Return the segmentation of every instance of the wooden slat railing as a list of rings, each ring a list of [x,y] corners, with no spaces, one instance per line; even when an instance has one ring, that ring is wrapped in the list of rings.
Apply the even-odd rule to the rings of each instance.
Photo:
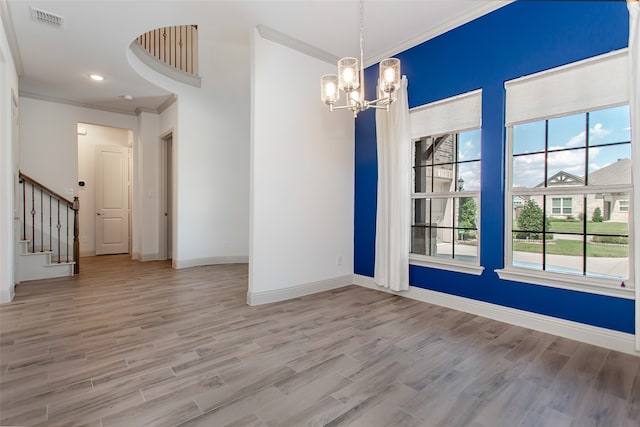
[[[197,25],[181,25],[183,26],[163,27],[150,31],[139,36],[136,40],[147,52],[166,64],[187,73],[198,76],[198,55],[197,46],[198,42]]]
[[[22,232],[21,238],[30,242],[29,248],[32,253],[50,251],[52,252],[52,261],[60,263],[74,261],[74,274],[79,274],[79,199],[75,196],[73,201],[69,200],[32,178],[20,172],[19,181],[22,188],[21,212]]]

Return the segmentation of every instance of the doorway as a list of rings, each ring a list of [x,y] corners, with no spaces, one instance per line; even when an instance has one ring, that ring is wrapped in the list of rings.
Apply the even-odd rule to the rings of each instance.
[[[161,137],[161,145],[162,161],[161,168],[162,174],[161,178],[162,182],[162,207],[161,232],[162,239],[161,244],[163,259],[172,260],[173,258],[173,163],[173,157],[172,132]]]
[[[78,123],[78,178],[80,205],[80,256],[104,255],[130,253],[131,231],[130,213],[131,209],[131,149],[133,141],[133,134],[132,130],[82,123]]]

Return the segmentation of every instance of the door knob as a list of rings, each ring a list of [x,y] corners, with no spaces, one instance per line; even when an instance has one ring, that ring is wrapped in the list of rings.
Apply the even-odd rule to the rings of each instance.
[[[99,216],[103,214],[100,212],[95,213]]]

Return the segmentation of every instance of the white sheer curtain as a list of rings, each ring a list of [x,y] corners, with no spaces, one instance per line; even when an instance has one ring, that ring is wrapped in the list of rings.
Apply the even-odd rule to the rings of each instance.
[[[376,110],[376,121],[378,166],[377,212],[374,279],[377,285],[396,291],[408,290],[410,235],[410,164],[411,148],[410,125],[407,90],[407,77],[403,76],[396,100],[391,106],[390,111]]]
[[[636,290],[636,350],[640,351],[640,262],[637,262],[640,251],[640,224],[637,220],[640,212],[640,123],[640,71],[639,67],[640,55],[640,1],[628,1],[630,30],[629,37],[629,88],[630,92],[629,101],[631,116],[632,148],[633,157],[632,178],[634,185],[634,202],[632,211],[635,219],[634,224],[634,250],[636,262],[631,263],[634,269],[634,278]]]

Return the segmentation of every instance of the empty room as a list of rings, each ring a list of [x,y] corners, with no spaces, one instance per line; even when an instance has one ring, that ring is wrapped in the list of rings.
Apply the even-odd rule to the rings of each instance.
[[[0,0],[0,426],[363,426],[474,426],[639,426],[640,411],[640,198],[634,187],[640,175],[637,131],[640,127],[640,5],[639,1],[471,0],[160,0],[120,1]]]

